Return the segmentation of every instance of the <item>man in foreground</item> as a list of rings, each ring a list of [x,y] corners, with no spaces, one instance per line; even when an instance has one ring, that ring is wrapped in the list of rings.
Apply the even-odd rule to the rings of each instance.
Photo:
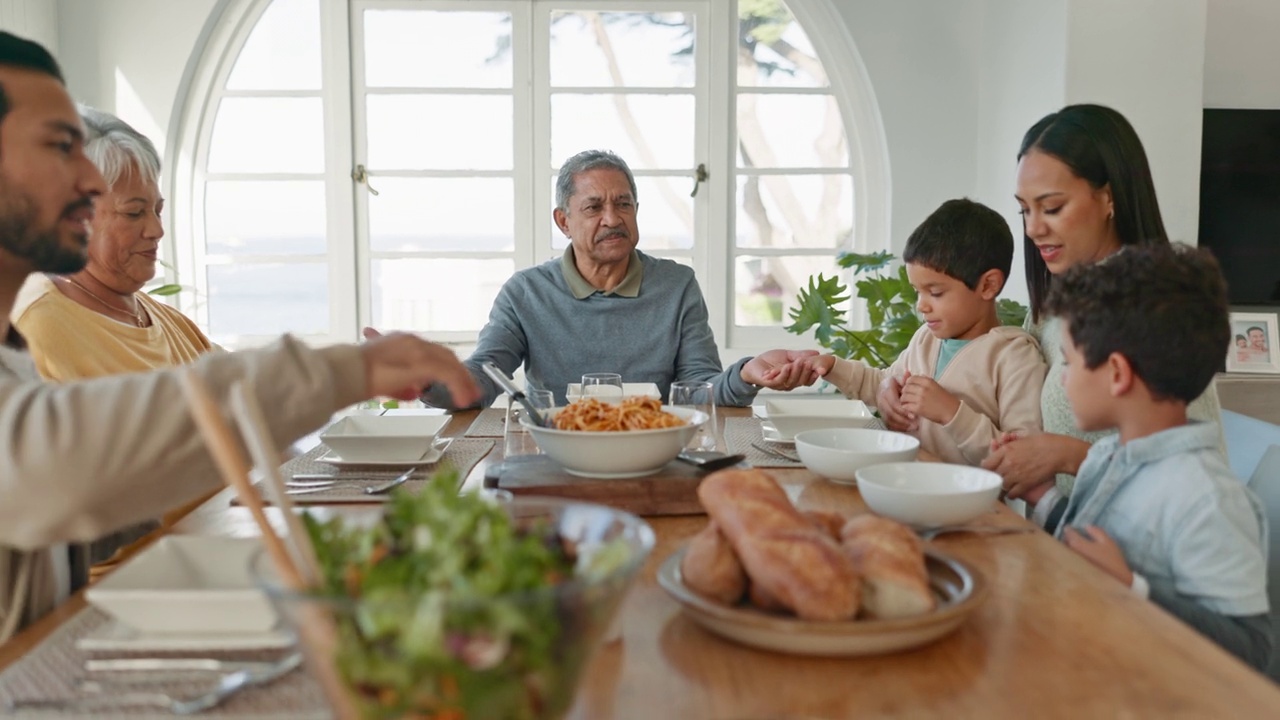
[[[105,191],[105,181],[83,151],[84,129],[53,58],[37,44],[0,31],[0,338],[5,338],[0,350],[0,643],[54,607],[85,581],[87,568],[82,543],[174,508],[218,487],[218,473],[188,413],[176,371],[150,372],[54,386],[43,384],[8,319],[20,286],[32,272],[72,273],[83,267],[94,200]],[[476,387],[451,351],[407,335],[391,335],[360,346],[342,346],[313,350],[288,336],[263,351],[211,354],[191,367],[224,402],[234,381],[245,381],[257,396],[275,441],[281,447],[324,423],[335,410],[374,395],[413,397],[428,383],[440,382],[465,403],[476,399]]]

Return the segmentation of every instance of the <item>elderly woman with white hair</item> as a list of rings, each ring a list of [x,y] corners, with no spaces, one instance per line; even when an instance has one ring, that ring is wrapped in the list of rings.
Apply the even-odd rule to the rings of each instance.
[[[40,374],[47,380],[61,382],[149,370],[189,363],[215,347],[189,317],[140,291],[157,273],[157,249],[164,232],[161,219],[164,201],[159,189],[160,159],[151,141],[115,116],[82,106],[79,111],[86,128],[85,152],[105,177],[108,191],[96,199],[84,270],[65,276],[32,274],[15,302],[11,321],[23,336]],[[128,528],[92,544],[85,555],[95,578],[140,548],[155,529],[175,522],[199,502],[172,511],[162,519]]]
[[[86,127],[85,153],[104,175],[109,190],[96,200],[88,246],[88,262],[82,271],[66,276],[33,275],[26,283],[13,310],[12,321],[27,342],[41,375],[51,381],[65,381],[147,370],[187,363],[215,347],[193,322],[175,309],[140,291],[157,273],[157,249],[164,232],[161,219],[164,201],[159,189],[160,159],[151,141],[115,116],[82,106],[81,115]]]

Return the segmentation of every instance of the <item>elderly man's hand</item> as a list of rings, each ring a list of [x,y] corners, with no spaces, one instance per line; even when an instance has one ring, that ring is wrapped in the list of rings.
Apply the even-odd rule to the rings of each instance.
[[[816,350],[795,350],[773,349],[755,356],[743,366],[740,375],[743,380],[754,385],[780,390],[790,390],[803,385],[811,385],[821,376],[811,363],[801,362],[805,359],[819,355]]]

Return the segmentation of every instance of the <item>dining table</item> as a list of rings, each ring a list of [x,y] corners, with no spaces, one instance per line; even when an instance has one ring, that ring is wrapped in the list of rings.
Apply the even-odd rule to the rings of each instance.
[[[1247,718],[1280,716],[1280,687],[1153,603],[1143,599],[1042,531],[997,535],[949,533],[929,541],[930,548],[959,560],[981,576],[990,592],[957,631],[923,647],[886,654],[855,657],[812,657],[753,649],[715,635],[695,623],[657,582],[658,566],[708,523],[706,515],[647,517],[657,542],[619,610],[617,638],[603,644],[586,670],[568,717],[577,720],[680,718],[734,720],[900,717],[910,718],[1141,717]],[[801,467],[768,469],[798,508],[854,514],[867,510],[855,486],[833,483]],[[171,528],[171,534],[253,536],[260,531],[246,508],[235,505],[231,490],[221,491]],[[0,647],[0,670],[17,661],[86,606],[83,591]],[[501,441],[466,476],[464,489],[481,487],[490,464],[503,461]],[[1003,504],[995,502],[982,524],[1016,527],[1030,524]],[[442,434],[461,437],[477,416],[475,410],[455,412]],[[748,408],[719,408],[719,422],[751,415]],[[283,530],[283,519],[271,508],[272,521]]]

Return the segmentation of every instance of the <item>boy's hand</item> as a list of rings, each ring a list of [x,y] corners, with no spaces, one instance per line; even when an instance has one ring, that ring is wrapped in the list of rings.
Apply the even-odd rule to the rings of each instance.
[[[943,388],[931,378],[917,375],[907,377],[901,390],[901,404],[904,410],[916,417],[923,417],[941,425],[949,423],[955,416],[960,406],[960,400]]]
[[[888,376],[881,381],[877,397],[877,409],[880,413],[887,429],[902,432],[911,432],[918,429],[918,423],[901,405],[902,384],[896,377]],[[910,378],[911,374],[907,373],[906,378]]]
[[[1096,566],[1119,581],[1127,588],[1133,584],[1133,574],[1126,561],[1120,548],[1107,533],[1095,525],[1090,525],[1082,529],[1069,526],[1064,530],[1064,540],[1066,545]]]

